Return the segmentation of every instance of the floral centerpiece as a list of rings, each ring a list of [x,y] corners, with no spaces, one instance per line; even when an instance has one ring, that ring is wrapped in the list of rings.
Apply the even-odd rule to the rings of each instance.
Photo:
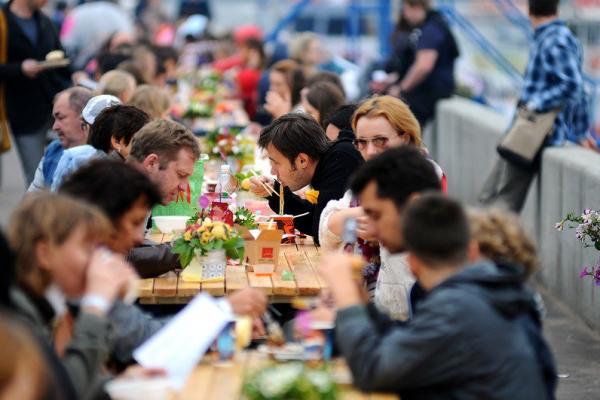
[[[290,363],[270,366],[263,369],[246,379],[243,388],[243,392],[246,398],[250,400],[282,400],[286,399],[307,400],[312,399],[331,400],[337,398],[338,390],[329,372],[324,369],[311,369],[300,363]]]
[[[214,159],[218,159],[236,165],[231,169],[235,172],[240,171],[244,163],[253,160],[255,145],[253,141],[242,134],[242,129],[238,127],[220,127],[208,133],[206,137],[206,144],[209,156]]]
[[[585,209],[581,215],[577,215],[574,213],[570,213],[562,220],[555,224],[555,228],[562,232],[565,226],[569,228],[575,228],[575,235],[577,239],[581,241],[584,247],[593,247],[600,252],[600,212],[590,209]],[[580,277],[583,278],[590,276],[594,279],[596,285],[600,287],[600,258],[594,267],[585,266],[580,273]]]
[[[174,241],[172,251],[180,256],[180,264],[185,269],[181,277],[187,281],[218,281],[224,279],[226,263],[226,258],[242,260],[244,255],[244,241],[235,229],[222,221],[213,221],[202,212],[199,217],[191,219],[182,235]]]
[[[214,107],[208,102],[199,101],[195,100],[191,100],[186,111],[184,112],[183,117],[192,119],[195,118],[209,118],[213,116],[214,112]]]

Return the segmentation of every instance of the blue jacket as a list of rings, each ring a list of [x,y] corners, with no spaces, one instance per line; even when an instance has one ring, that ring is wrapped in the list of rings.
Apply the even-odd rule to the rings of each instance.
[[[389,320],[372,308],[357,306],[339,310],[336,323],[336,341],[353,374],[355,385],[366,391],[386,391],[398,393],[403,400],[418,399],[524,399],[553,399],[556,382],[556,372],[550,351],[542,336],[534,298],[522,283],[522,270],[517,267],[497,265],[489,262],[483,262],[469,267],[433,289],[417,307],[414,318],[410,322],[400,325]]]

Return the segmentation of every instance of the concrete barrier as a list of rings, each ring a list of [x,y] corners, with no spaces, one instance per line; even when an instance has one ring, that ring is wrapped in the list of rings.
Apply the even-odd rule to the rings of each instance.
[[[540,176],[532,184],[525,207],[521,215],[524,226],[536,237],[540,251],[541,267],[538,277],[539,281],[567,304],[593,328],[600,329],[600,287],[596,288],[590,279],[580,280],[579,272],[583,266],[594,266],[600,256],[600,252],[593,249],[584,249],[572,231],[558,232],[553,226],[569,212],[580,212],[585,208],[600,209],[600,155],[578,146],[566,146],[561,148],[551,148],[544,152]],[[507,118],[489,108],[461,98],[454,98],[442,102],[438,105],[436,125],[426,133],[425,141],[431,148],[431,153],[445,171],[448,179],[449,193],[471,205],[477,205],[477,197],[497,157],[496,146],[510,122]]]

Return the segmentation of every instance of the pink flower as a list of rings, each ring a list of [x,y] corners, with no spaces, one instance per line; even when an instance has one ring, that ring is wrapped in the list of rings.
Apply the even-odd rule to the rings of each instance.
[[[585,278],[587,276],[592,275],[592,273],[588,268],[590,267],[585,266],[580,272],[579,276],[581,277],[579,278]]]

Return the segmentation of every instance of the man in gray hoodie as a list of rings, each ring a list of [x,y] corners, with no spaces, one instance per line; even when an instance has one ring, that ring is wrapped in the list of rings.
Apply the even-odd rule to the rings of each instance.
[[[460,204],[441,195],[429,194],[415,200],[417,196],[401,205],[396,204],[394,197],[378,197],[387,191],[377,187],[377,181],[387,168],[403,161],[394,154],[385,153],[363,166],[355,178],[351,189],[359,194],[362,206],[381,211],[380,219],[389,220],[402,209],[402,231],[398,225],[394,235],[391,230],[381,233],[389,236],[388,241],[400,245],[409,251],[409,266],[428,296],[417,306],[413,319],[404,324],[391,321],[372,307],[361,304],[361,298],[350,272],[351,261],[340,254],[324,260],[321,271],[329,283],[338,308],[336,320],[336,341],[352,372],[355,385],[366,391],[385,391],[398,393],[404,399],[554,399],[556,376],[550,351],[542,337],[533,296],[524,288],[522,268],[484,262],[464,267],[471,247],[467,219]],[[363,197],[371,190],[380,203],[377,208]]]

